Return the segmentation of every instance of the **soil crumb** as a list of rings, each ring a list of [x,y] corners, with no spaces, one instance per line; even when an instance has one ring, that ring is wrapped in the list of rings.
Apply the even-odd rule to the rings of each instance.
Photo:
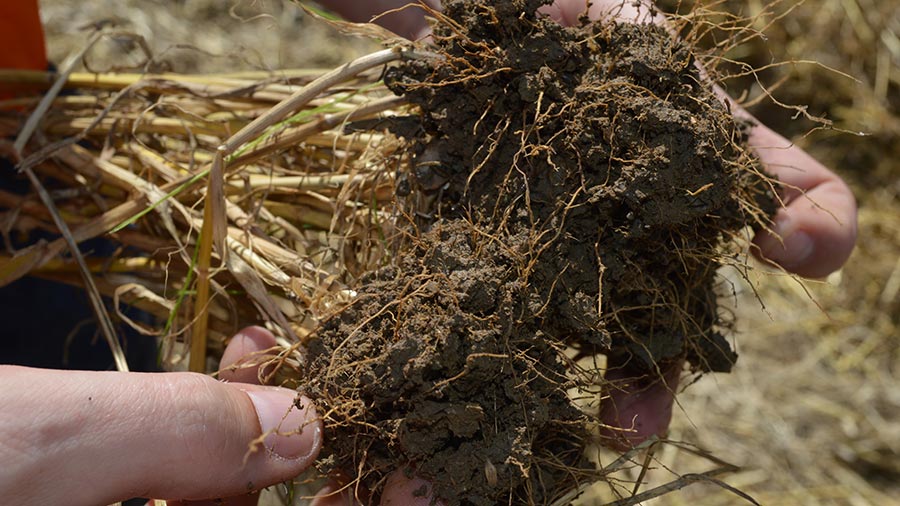
[[[771,185],[743,144],[742,130],[702,78],[691,50],[654,25],[590,23],[568,29],[537,13],[541,0],[490,1],[450,0],[434,30],[440,59],[409,62],[388,71],[387,86],[421,107],[419,134],[408,140],[414,158],[398,203],[410,222],[392,265],[364,277],[356,300],[323,324],[310,346],[305,392],[321,402],[328,432],[325,467],[356,477],[377,496],[387,474],[405,465],[433,483],[434,495],[449,505],[549,504],[592,475],[593,466],[583,457],[596,413],[578,406],[571,394],[598,395],[598,372],[579,368],[572,357],[605,354],[651,375],[665,362],[686,358],[696,371],[729,371],[737,357],[722,332],[727,326],[718,309],[716,271],[729,257],[728,242],[745,227],[762,225],[775,208]]]

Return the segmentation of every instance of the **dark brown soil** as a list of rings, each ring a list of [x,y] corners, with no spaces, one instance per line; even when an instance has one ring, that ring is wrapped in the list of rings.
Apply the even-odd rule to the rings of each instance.
[[[387,73],[388,86],[422,108],[421,130],[410,142],[415,165],[404,184],[401,207],[412,220],[392,265],[363,278],[356,300],[325,324],[309,347],[308,394],[323,403],[331,464],[361,478],[376,494],[385,474],[408,463],[418,475],[433,481],[436,495],[451,505],[548,504],[591,471],[582,453],[589,437],[586,426],[593,415],[576,407],[567,391],[596,383],[594,372],[579,370],[563,352],[572,349],[583,355],[605,354],[653,375],[660,364],[686,357],[696,370],[728,372],[737,357],[721,332],[715,280],[728,240],[746,226],[761,223],[773,210],[770,188],[743,147],[741,130],[699,75],[692,52],[655,26],[600,24],[567,29],[534,14],[541,0],[444,2],[445,19],[434,28],[441,60],[408,63]]]
[[[447,221],[436,225],[395,267],[384,269],[364,280],[362,291],[354,303],[326,325],[319,339],[312,342],[309,351],[312,361],[308,389],[334,411],[330,416],[335,432],[328,440],[340,464],[365,462],[365,469],[374,473],[365,482],[372,488],[386,472],[410,463],[420,475],[434,480],[437,493],[451,504],[494,504],[529,481],[534,502],[543,503],[560,491],[567,473],[533,464],[538,461],[553,465],[584,466],[585,417],[566,397],[567,365],[561,357],[561,341],[544,333],[539,310],[527,284],[518,278],[521,255],[498,241],[481,241],[463,221]],[[496,484],[488,483],[486,467],[496,469]]]

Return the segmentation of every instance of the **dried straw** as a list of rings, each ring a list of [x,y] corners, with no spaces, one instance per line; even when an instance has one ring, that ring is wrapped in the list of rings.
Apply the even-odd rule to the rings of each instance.
[[[121,286],[142,286],[141,306],[165,321],[166,350],[175,350],[175,339],[192,342],[190,370],[206,371],[207,335],[213,349],[221,349],[223,339],[252,318],[252,307],[258,308],[288,342],[298,343],[326,307],[322,294],[340,295],[342,284],[384,258],[383,240],[391,198],[397,141],[382,130],[370,129],[365,133],[345,133],[343,127],[355,120],[369,120],[402,111],[404,103],[377,84],[383,65],[416,53],[399,47],[370,54],[326,72],[297,71],[268,75],[197,76],[121,74],[63,74],[55,83],[67,90],[64,98],[50,92],[33,113],[26,134],[40,124],[39,134],[26,146],[27,135],[13,148],[26,155],[20,165],[65,194],[52,202],[66,221],[49,221],[47,212],[27,198],[6,194],[6,201],[17,209],[19,221],[10,224],[54,231],[72,226],[71,244],[107,234],[124,246],[106,266],[139,265],[143,268],[118,275]],[[29,273],[75,282],[58,258],[67,241],[61,239],[4,255],[0,277],[4,285]],[[39,84],[54,81],[49,74],[7,71],[0,75],[0,81]],[[22,100],[0,103],[0,109],[12,110],[28,103]],[[100,284],[109,298],[121,292],[115,284]],[[182,355],[172,353],[167,358],[172,366]],[[82,54],[99,38],[96,34]]]

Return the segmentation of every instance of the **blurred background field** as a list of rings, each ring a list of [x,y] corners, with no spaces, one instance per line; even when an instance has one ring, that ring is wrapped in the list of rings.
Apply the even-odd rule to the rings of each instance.
[[[813,130],[817,125],[763,99],[750,111],[840,173],[853,188],[860,204],[860,240],[846,268],[823,281],[803,281],[760,269],[755,274],[764,310],[745,284],[736,280],[737,346],[741,356],[733,374],[704,377],[681,392],[670,439],[693,444],[742,469],[718,478],[766,505],[900,505],[900,248],[900,3],[895,0],[809,0],[781,2],[774,15],[759,17],[755,22],[766,36],[734,49],[728,56],[761,67],[773,62],[815,61],[776,66],[759,74],[760,80],[783,103],[807,106],[810,114],[833,120],[835,129]],[[104,23],[143,36],[154,59],[148,66],[132,37],[109,38],[87,60],[99,70],[110,70],[109,61],[115,58],[117,67],[134,66],[187,73],[333,66],[376,48],[371,42],[347,38],[304,16],[296,6],[275,0],[217,2],[210,0],[131,0],[82,2],[41,0],[51,59],[58,62],[87,40],[83,27]],[[710,462],[674,445],[662,445],[651,462],[650,483],[641,490],[711,468]],[[714,482],[701,482],[642,504],[660,505],[708,505],[749,504],[744,499]],[[768,4],[763,0],[725,1],[705,5],[752,18]],[[762,87],[750,78],[728,83],[731,93],[754,102]],[[660,5],[670,11],[688,12],[690,2],[667,0]],[[619,493],[627,496],[633,487],[625,483]]]

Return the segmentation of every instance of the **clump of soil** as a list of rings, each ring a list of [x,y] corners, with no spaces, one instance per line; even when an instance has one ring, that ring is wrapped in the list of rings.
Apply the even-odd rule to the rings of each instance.
[[[587,356],[603,353],[653,375],[660,364],[685,357],[699,371],[728,371],[737,357],[721,332],[715,278],[728,240],[746,226],[761,223],[774,211],[769,185],[742,144],[741,129],[701,77],[691,50],[657,26],[601,23],[565,28],[535,13],[542,0],[496,1],[457,0],[444,2],[444,18],[434,28],[440,59],[410,62],[388,71],[389,87],[421,107],[421,132],[410,142],[414,157],[400,204],[411,223],[393,264],[363,278],[355,301],[324,324],[309,347],[307,394],[321,401],[328,431],[327,450],[333,465],[356,475],[376,493],[386,473],[406,464],[434,484],[434,494],[449,504],[550,503],[592,470],[582,453],[590,437],[586,428],[594,415],[576,406],[567,391],[589,388],[597,375],[577,368],[566,349]]]
[[[420,476],[434,480],[435,492],[450,504],[492,505],[530,481],[530,495],[540,504],[562,490],[568,477],[562,465],[584,468],[585,415],[572,404],[564,390],[571,385],[559,338],[545,333],[539,308],[526,279],[520,278],[522,256],[509,245],[473,237],[471,226],[456,219],[434,225],[393,267],[383,269],[363,280],[363,287],[355,302],[326,324],[307,352],[312,359],[307,388],[334,411],[327,416],[334,431],[327,441],[340,464],[365,462],[366,484],[372,488],[385,473],[410,464]]]

